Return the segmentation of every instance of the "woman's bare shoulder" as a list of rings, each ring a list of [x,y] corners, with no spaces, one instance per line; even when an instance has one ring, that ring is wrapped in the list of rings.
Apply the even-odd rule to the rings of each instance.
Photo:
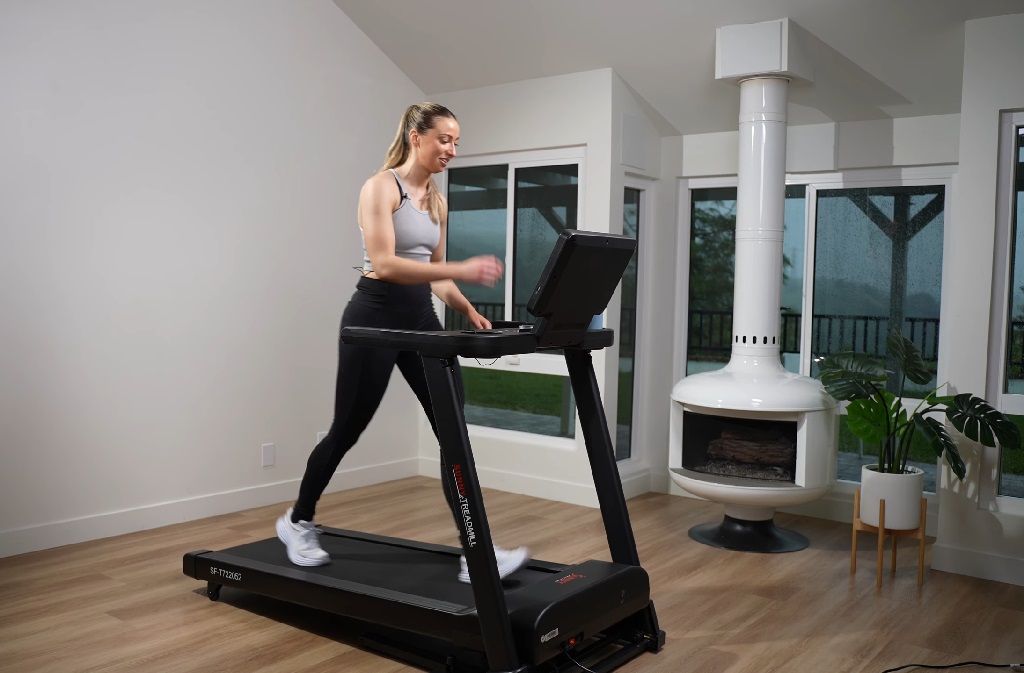
[[[376,198],[384,198],[389,201],[394,197],[399,195],[398,188],[394,177],[390,170],[383,169],[377,172],[368,178],[364,183],[361,190],[361,195]]]

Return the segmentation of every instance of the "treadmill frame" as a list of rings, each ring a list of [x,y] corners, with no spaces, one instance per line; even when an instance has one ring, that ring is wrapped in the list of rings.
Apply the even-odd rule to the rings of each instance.
[[[418,352],[422,359],[443,458],[447,469],[444,475],[461,507],[460,540],[472,579],[472,592],[488,667],[492,673],[524,673],[532,669],[517,652],[512,625],[496,564],[493,543],[470,443],[457,377],[457,356],[489,358],[560,349],[566,361],[613,563],[639,567],[640,563],[590,351],[611,346],[615,337],[611,329],[587,329],[591,316],[603,311],[636,247],[635,239],[617,235],[566,229],[558,239],[528,307],[538,321],[532,326],[494,324],[497,330],[425,331],[346,327],[340,332],[343,343]],[[217,600],[221,583],[367,621],[359,614],[373,614],[378,607],[390,611],[386,629],[398,629],[435,638],[449,628],[415,629],[432,599],[411,600],[399,592],[303,573],[302,568],[277,566],[231,555],[229,551],[186,553],[183,563],[185,575],[207,580],[210,599]],[[575,653],[586,660],[610,642],[622,646],[586,668],[599,673],[607,672],[644,652],[659,651],[666,637],[659,628],[652,601],[648,605],[600,632],[598,641]],[[336,606],[324,596],[324,584],[346,592],[347,606]],[[573,635],[556,633],[570,666],[581,666],[569,655]],[[446,613],[447,625],[472,613]],[[390,543],[424,549],[423,543],[395,540]],[[558,564],[529,563],[556,572]],[[441,601],[434,601],[440,617]]]

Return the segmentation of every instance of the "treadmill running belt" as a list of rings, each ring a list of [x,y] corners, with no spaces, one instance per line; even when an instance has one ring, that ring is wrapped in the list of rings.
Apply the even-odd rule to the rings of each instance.
[[[306,574],[373,587],[375,592],[386,590],[450,604],[450,612],[461,612],[475,609],[472,586],[458,581],[459,564],[459,552],[416,548],[356,538],[334,533],[328,529],[320,535],[321,546],[331,555],[332,562],[326,566],[304,567],[292,566],[287,558],[284,545],[274,537],[224,550],[225,553],[280,567],[292,567]],[[506,593],[522,586],[551,577],[551,572],[526,566],[503,580]]]

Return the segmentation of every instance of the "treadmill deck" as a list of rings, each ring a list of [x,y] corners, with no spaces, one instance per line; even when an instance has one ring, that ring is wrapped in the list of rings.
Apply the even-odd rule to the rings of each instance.
[[[275,537],[210,553],[221,559],[256,567],[266,564],[284,575],[291,571],[302,575],[303,579],[326,587],[372,595],[387,594],[391,599],[455,615],[475,613],[475,604],[471,585],[458,581],[460,548],[416,542],[358,532],[324,527],[320,537],[321,547],[331,555],[331,563],[323,566],[301,567],[292,565],[287,558],[284,545]],[[521,587],[550,577],[563,569],[565,565],[531,560],[526,565],[509,576],[501,583],[507,594]],[[222,578],[225,586],[236,584],[228,578]]]
[[[209,583],[210,599],[217,600],[221,584],[292,602],[384,627],[446,640],[459,647],[483,651],[483,639],[472,585],[458,581],[460,548],[423,543],[353,531],[322,528],[321,545],[333,558],[329,565],[299,568],[288,561],[284,545],[275,537],[218,551],[192,551],[183,557],[183,573]],[[641,567],[594,560],[570,566],[530,559],[527,564],[500,582],[512,627],[523,661],[536,664],[558,653],[565,638],[593,635],[649,605],[649,579]]]

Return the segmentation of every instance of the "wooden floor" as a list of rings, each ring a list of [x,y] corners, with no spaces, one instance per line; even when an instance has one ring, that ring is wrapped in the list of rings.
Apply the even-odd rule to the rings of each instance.
[[[949,664],[970,660],[1004,663],[1024,661],[1024,588],[928,570],[922,590],[916,586],[916,553],[908,542],[894,578],[887,576],[880,592],[875,587],[874,541],[867,535],[861,541],[857,576],[849,573],[850,525],[779,514],[776,522],[810,537],[810,549],[775,555],[731,552],[700,545],[687,536],[691,525],[721,519],[721,507],[681,497],[649,493],[628,502],[642,562],[652,576],[652,596],[667,642],[661,653],[644,655],[619,670],[627,672],[717,672],[876,673],[908,663]],[[206,599],[205,584],[182,575],[182,554],[199,549],[218,549],[274,535],[273,522],[285,504],[0,560],[0,670],[5,673],[170,672],[262,673],[283,672],[385,673],[417,670],[358,649],[343,619],[225,588],[218,603]],[[317,517],[324,525],[457,545],[458,540],[435,479],[414,478],[325,496]],[[486,507],[498,545],[527,544],[536,558],[566,563],[609,558],[598,510],[487,490]]]

